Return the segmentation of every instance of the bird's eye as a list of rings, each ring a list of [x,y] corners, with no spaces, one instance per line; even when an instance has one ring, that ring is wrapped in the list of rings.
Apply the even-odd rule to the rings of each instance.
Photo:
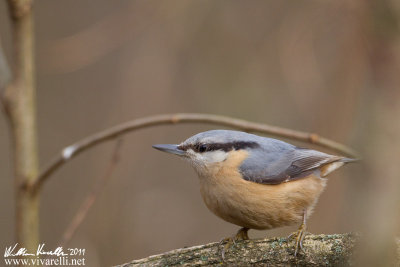
[[[198,150],[201,154],[202,153],[206,151],[207,150],[207,146],[205,144],[201,144],[200,146],[199,144]]]

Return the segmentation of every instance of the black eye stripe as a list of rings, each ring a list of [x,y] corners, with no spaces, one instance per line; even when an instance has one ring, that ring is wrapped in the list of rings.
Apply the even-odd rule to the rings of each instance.
[[[259,147],[259,143],[253,142],[239,141],[239,142],[217,143],[213,143],[209,144],[199,143],[186,145],[182,145],[178,147],[181,150],[185,151],[189,149],[192,149],[193,151],[201,153],[211,151],[221,150],[227,152],[233,150],[237,150],[249,148],[254,148]]]

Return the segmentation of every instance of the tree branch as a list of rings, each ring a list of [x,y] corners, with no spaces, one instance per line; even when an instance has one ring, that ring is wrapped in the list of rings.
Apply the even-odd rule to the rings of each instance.
[[[2,102],[12,131],[12,135],[14,159],[14,172],[16,189],[16,228],[17,242],[29,251],[36,251],[39,240],[39,194],[30,190],[22,185],[34,183],[39,174],[38,161],[38,154],[36,122],[36,95],[35,84],[34,51],[33,16],[31,10],[32,0],[8,0],[9,11],[12,19],[12,25],[14,56],[13,60],[15,61],[12,81],[5,89],[2,96]]]
[[[297,257],[294,257],[294,241],[289,241],[285,238],[279,238],[239,241],[233,246],[227,250],[224,261],[222,261],[221,254],[221,245],[214,243],[187,248],[178,249],[165,253],[119,265],[119,267],[150,266],[219,266],[223,265],[232,266],[315,266],[350,266],[352,262],[353,251],[357,237],[352,234],[337,234],[333,235],[309,235],[304,239],[303,246],[303,251]]]
[[[350,157],[356,157],[356,152],[350,148],[344,145],[322,137],[314,133],[308,133],[270,125],[258,123],[222,116],[207,114],[185,113],[179,113],[175,114],[167,114],[151,116],[130,121],[115,126],[87,137],[63,149],[61,153],[51,160],[45,169],[31,185],[34,190],[40,189],[43,183],[58,169],[67,162],[84,151],[100,143],[110,140],[127,133],[140,129],[158,125],[184,123],[206,123],[220,125],[234,128],[249,132],[257,132],[291,139],[310,143],[336,151]]]
[[[64,247],[68,243],[75,233],[78,228],[84,220],[88,212],[96,200],[98,196],[104,189],[108,181],[111,177],[119,161],[120,156],[119,156],[122,140],[117,140],[115,147],[105,173],[101,178],[97,180],[91,191],[87,196],[83,202],[70,223],[66,229],[59,244],[60,247]]]

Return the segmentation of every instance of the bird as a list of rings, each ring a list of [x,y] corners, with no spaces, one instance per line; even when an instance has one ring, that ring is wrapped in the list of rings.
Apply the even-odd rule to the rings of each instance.
[[[295,257],[303,247],[303,242],[307,227],[306,223],[327,183],[326,176],[343,165],[358,160],[350,158],[328,154],[311,149],[299,147],[280,140],[232,130],[210,130],[196,134],[179,144],[164,144],[152,145],[155,149],[175,155],[189,162],[198,175],[202,199],[209,210],[217,216],[226,221],[241,227],[235,236],[223,239],[227,242],[222,253],[223,258],[226,249],[237,240],[248,240],[248,229],[264,230],[297,224],[301,224],[298,230],[289,237],[295,237]]]

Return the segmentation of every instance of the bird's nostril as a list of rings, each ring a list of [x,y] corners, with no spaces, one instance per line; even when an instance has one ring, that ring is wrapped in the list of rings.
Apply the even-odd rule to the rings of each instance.
[[[187,146],[181,145],[180,144],[177,148],[180,150],[185,151],[187,150]]]

